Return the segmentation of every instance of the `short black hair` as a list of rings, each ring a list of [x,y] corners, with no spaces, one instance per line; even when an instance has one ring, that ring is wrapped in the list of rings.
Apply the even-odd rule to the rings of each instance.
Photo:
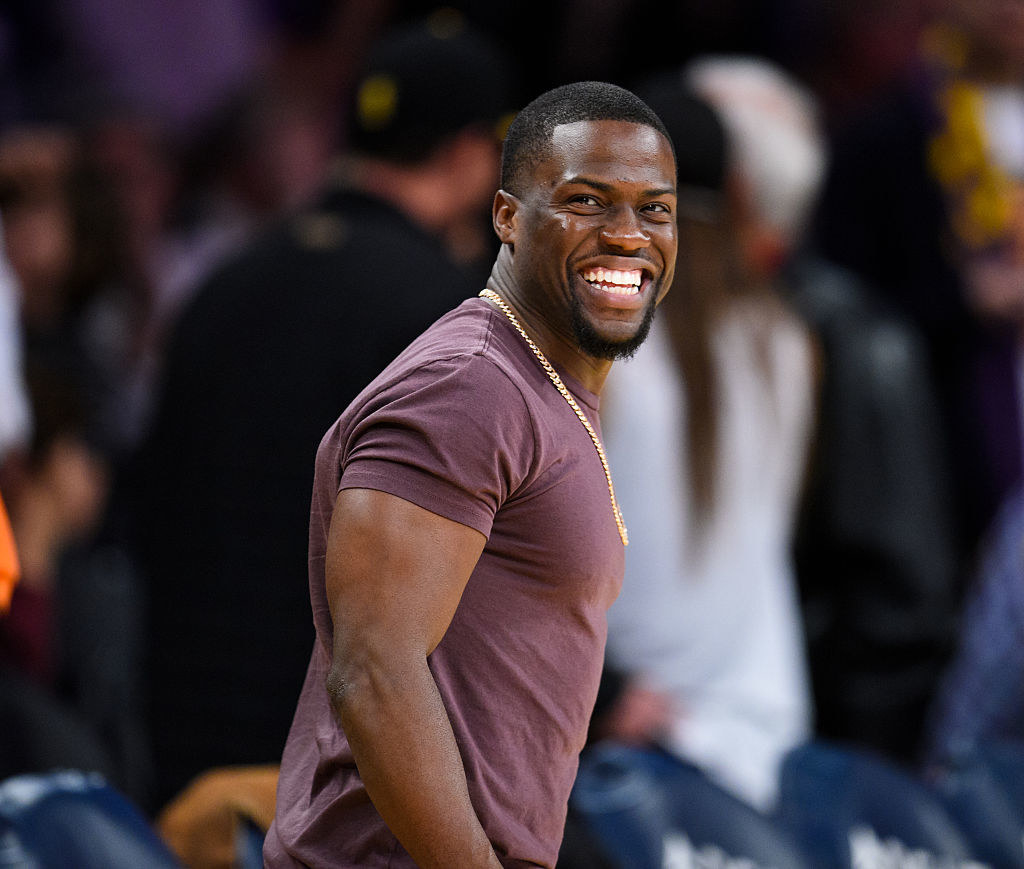
[[[582,81],[556,87],[540,95],[519,112],[509,127],[503,144],[501,174],[501,188],[516,196],[521,189],[524,172],[544,157],[556,126],[583,121],[625,121],[649,126],[658,131],[672,147],[671,137],[657,114],[634,93],[611,83],[596,81]]]

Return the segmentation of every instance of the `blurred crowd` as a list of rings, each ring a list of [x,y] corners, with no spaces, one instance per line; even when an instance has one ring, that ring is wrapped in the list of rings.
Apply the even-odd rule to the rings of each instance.
[[[21,578],[10,588],[0,565],[0,779],[62,767],[96,770],[167,831],[186,826],[197,780],[214,769],[251,773],[215,786],[236,795],[279,761],[313,641],[305,555],[314,454],[321,434],[368,381],[425,325],[482,286],[497,245],[489,226],[503,118],[547,87],[580,79],[612,80],[645,96],[672,132],[681,170],[678,274],[647,345],[612,373],[601,412],[609,459],[631,534],[623,595],[610,612],[607,666],[566,843],[565,866],[598,866],[615,844],[586,841],[611,769],[641,771],[668,796],[680,763],[764,818],[820,757],[798,754],[816,744],[849,747],[939,789],[984,746],[1024,743],[1024,9],[1022,0],[718,0],[587,0],[431,3],[393,0],[147,0],[120,6],[95,0],[12,0],[0,10],[0,484]],[[442,63],[429,40],[451,47]]]

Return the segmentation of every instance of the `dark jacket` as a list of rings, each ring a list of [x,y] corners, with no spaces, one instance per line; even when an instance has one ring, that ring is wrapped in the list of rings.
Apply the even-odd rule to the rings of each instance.
[[[857,743],[909,761],[919,749],[924,716],[954,638],[956,558],[950,532],[950,482],[944,463],[945,445],[929,377],[925,347],[915,331],[883,305],[851,274],[819,260],[803,258],[788,273],[788,299],[818,338],[822,361],[816,441],[795,546],[796,568],[803,602],[818,736]]]

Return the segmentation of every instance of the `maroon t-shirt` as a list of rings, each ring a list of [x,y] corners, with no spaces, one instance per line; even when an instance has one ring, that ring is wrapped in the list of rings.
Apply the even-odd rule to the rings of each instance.
[[[624,554],[612,513],[606,480],[590,436],[510,323],[481,299],[470,299],[426,331],[356,399],[324,437],[317,455],[310,532],[310,587],[317,641],[283,757],[275,820],[264,848],[268,866],[406,867],[415,865],[371,805],[324,688],[334,639],[323,577],[327,534],[338,490],[357,487],[385,491],[482,532],[488,539],[445,636],[428,660],[450,718],[464,763],[473,806],[505,866],[554,866],[563,830],[567,803],[597,690],[606,638],[605,615],[621,586]],[[563,380],[596,428],[597,397],[563,374]]]

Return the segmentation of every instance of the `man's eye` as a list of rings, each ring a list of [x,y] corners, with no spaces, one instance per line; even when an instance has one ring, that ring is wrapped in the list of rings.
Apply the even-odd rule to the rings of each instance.
[[[650,203],[644,206],[643,209],[648,212],[652,212],[670,214],[671,212],[668,206],[663,203],[658,202],[654,203]]]
[[[573,197],[572,201],[573,203],[591,207],[595,207],[599,205],[598,201],[594,196],[586,194],[580,194]]]

